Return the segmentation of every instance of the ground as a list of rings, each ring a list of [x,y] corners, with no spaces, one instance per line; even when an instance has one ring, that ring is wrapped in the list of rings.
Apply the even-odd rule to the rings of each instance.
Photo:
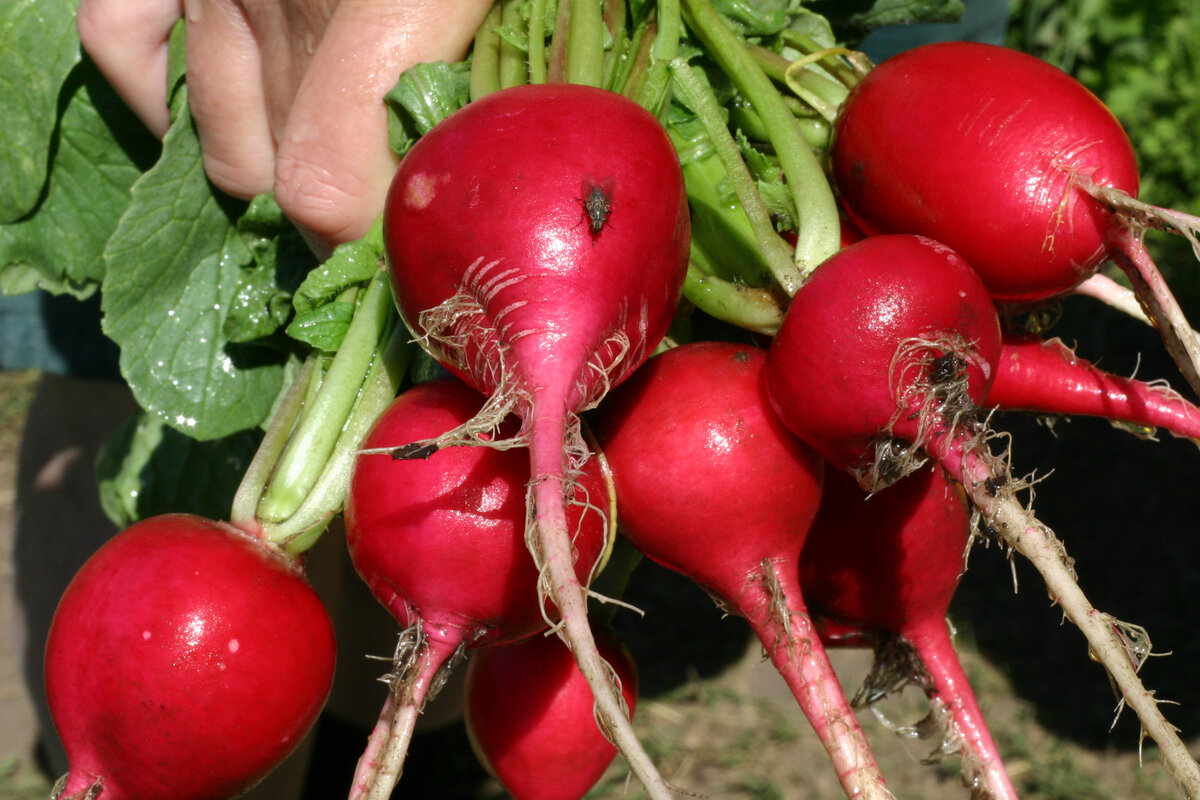
[[[1200,551],[1195,541],[1200,495],[1191,488],[1200,469],[1200,453],[1187,441],[1144,442],[1097,421],[1078,420],[1049,429],[1028,418],[996,420],[1012,432],[1017,470],[1053,474],[1038,487],[1036,509],[1067,543],[1084,587],[1098,607],[1149,629],[1158,652],[1174,651],[1143,668],[1144,681],[1163,698],[1181,703],[1165,710],[1200,754],[1200,696],[1195,667],[1200,649],[1194,621],[1200,617]],[[738,619],[722,618],[705,595],[682,579],[647,563],[636,571],[628,599],[647,613],[643,620],[623,611],[617,622],[641,667],[643,694],[635,720],[653,756],[670,780],[704,797],[733,799],[832,800],[841,794],[808,725]],[[951,611],[961,655],[1020,796],[1026,800],[1164,800],[1181,797],[1148,743],[1139,768],[1137,724],[1127,712],[1110,731],[1115,701],[1101,669],[1088,659],[1083,639],[1048,602],[1037,575],[1018,564],[1018,593],[1006,555],[994,547],[975,549]],[[10,640],[12,567],[9,559],[13,458],[34,376],[29,373],[0,375],[0,606],[0,800],[46,800],[49,783],[31,766],[31,719]],[[460,724],[418,736],[398,797],[438,797],[472,799],[504,796],[472,761]],[[861,719],[896,797],[941,800],[969,797],[953,763],[922,765],[930,743],[896,737],[869,711]],[[1138,351],[1153,352],[1157,343],[1135,328],[1107,325],[1100,331],[1094,315],[1081,314],[1063,336],[1085,337],[1105,354],[1105,367],[1131,372]],[[361,739],[330,726],[317,741],[317,773],[306,799],[338,797]],[[869,667],[870,654],[862,651],[834,652],[838,673],[852,692]],[[618,762],[591,798],[638,797]],[[889,717],[908,722],[920,717],[920,699],[908,694],[886,708]],[[1141,362],[1142,377],[1156,377],[1170,369],[1152,356]]]

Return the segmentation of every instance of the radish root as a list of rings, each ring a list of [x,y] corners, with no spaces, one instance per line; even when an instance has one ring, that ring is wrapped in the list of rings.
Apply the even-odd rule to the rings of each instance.
[[[1166,720],[1153,693],[1144,687],[1137,673],[1145,658],[1138,653],[1149,652],[1149,641],[1143,629],[1121,622],[1095,609],[1079,586],[1073,563],[1064,545],[1032,512],[1032,492],[1024,505],[1017,498],[1017,492],[1030,487],[1028,482],[1012,480],[1008,451],[996,456],[986,444],[992,437],[984,420],[949,404],[942,405],[936,398],[919,398],[910,390],[897,398],[899,408],[906,412],[918,403],[920,413],[932,419],[921,421],[920,430],[931,433],[921,448],[942,464],[962,486],[980,517],[979,529],[992,533],[1009,548],[1027,558],[1043,577],[1051,600],[1060,606],[1068,619],[1078,627],[1088,641],[1090,656],[1104,667],[1122,703],[1133,709],[1142,724],[1142,736],[1149,735],[1160,747],[1166,769],[1190,797],[1200,797],[1200,767],[1179,737],[1177,728]],[[918,358],[927,372],[915,384],[931,395],[930,384],[936,385],[940,357],[934,349],[926,349]],[[969,359],[970,347],[956,352]],[[1134,647],[1123,638],[1127,634]]]
[[[445,684],[451,671],[463,659],[466,643],[460,643],[452,649],[442,646],[432,646],[420,621],[400,632],[392,659],[392,669],[379,679],[389,686],[389,692],[354,774],[349,800],[388,800],[400,778],[417,719],[426,702],[433,699]]]
[[[894,800],[894,796],[887,788],[866,738],[842,690],[801,596],[795,562],[785,559],[765,558],[756,572],[747,578],[746,594],[737,603],[763,645],[766,654],[784,679],[805,715],[809,719],[827,751],[847,797],[856,800]]]

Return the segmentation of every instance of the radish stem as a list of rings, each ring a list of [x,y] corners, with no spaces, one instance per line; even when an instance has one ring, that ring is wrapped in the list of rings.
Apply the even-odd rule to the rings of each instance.
[[[528,83],[527,54],[506,38],[499,37],[499,79],[500,89]],[[524,0],[502,0],[500,22],[501,26],[508,30],[518,30],[525,25],[521,10],[521,5]]]
[[[798,129],[793,115],[769,79],[708,0],[684,0],[691,28],[753,107],[768,131],[790,189],[799,218],[798,239],[794,256],[796,267],[804,277],[840,248],[840,225],[836,203],[822,168]],[[790,296],[800,287],[790,282],[783,286]]]
[[[343,425],[357,397],[365,375],[379,345],[382,332],[395,312],[389,291],[386,272],[380,271],[368,286],[353,320],[313,402],[302,410],[299,423],[276,465],[271,481],[258,507],[258,519],[268,523],[281,521],[291,516],[311,490],[335,446]]]
[[[501,23],[501,15],[502,9],[500,3],[494,3],[476,33],[473,45],[469,78],[469,95],[472,102],[500,89],[499,63],[501,42],[497,29]]]
[[[566,54],[566,82],[597,87],[602,85],[604,76],[603,15],[599,0],[572,0],[567,31]]]
[[[794,294],[804,279],[804,275],[797,271],[790,249],[776,231],[761,196],[732,136],[725,125],[716,101],[682,59],[676,59],[671,66],[680,95],[701,121],[741,203],[757,244],[758,250],[775,279],[789,296]]]

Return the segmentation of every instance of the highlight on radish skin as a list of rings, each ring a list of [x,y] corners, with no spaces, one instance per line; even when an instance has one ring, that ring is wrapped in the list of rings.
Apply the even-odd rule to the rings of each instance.
[[[928,464],[904,480],[868,496],[848,473],[830,469],[822,504],[801,555],[801,588],[818,619],[818,629],[837,628],[844,640],[853,631],[852,644],[870,644],[875,650],[875,663],[853,703],[871,705],[908,685],[918,685],[930,699],[928,718],[900,732],[939,737],[925,763],[937,763],[947,756],[960,756],[962,780],[976,798],[1016,800],[1016,794],[954,648],[946,616],[972,540],[970,514],[962,492],[936,464]]]
[[[636,369],[665,333],[673,317],[686,272],[689,243],[688,209],[678,156],[660,123],[642,107],[610,91],[572,84],[540,84],[500,90],[467,105],[427,132],[405,156],[389,191],[383,218],[388,262],[402,318],[437,360],[490,398],[485,409],[470,422],[396,454],[428,452],[430,448],[464,443],[499,447],[528,446],[532,479],[529,486],[529,546],[542,572],[542,592],[561,612],[560,628],[596,696],[598,717],[653,798],[666,799],[671,792],[640,744],[587,625],[586,592],[571,568],[570,532],[563,509],[573,476],[589,456],[576,416]],[[512,438],[485,437],[511,411],[522,419],[522,428]],[[603,192],[603,214],[594,213],[598,204],[585,185]]]
[[[483,448],[451,448],[434,452],[426,459],[394,460],[385,454],[362,454],[357,459],[345,507],[346,539],[352,562],[372,592],[403,627],[391,673],[385,679],[392,689],[359,765],[351,797],[387,797],[398,778],[417,715],[465,650],[515,641],[547,628],[538,594],[538,571],[525,546],[525,487],[529,477],[528,459],[520,451]],[[486,398],[455,378],[426,382],[406,391],[389,406],[363,442],[367,449],[428,438],[474,417]],[[604,555],[609,525],[602,509],[608,506],[608,491],[594,461],[576,476],[572,500],[566,510],[572,536],[573,571],[585,586]]]
[[[830,166],[840,196],[853,222],[867,234],[902,233],[926,235],[957,250],[979,273],[994,296],[1003,301],[1044,299],[1071,291],[1111,258],[1127,273],[1192,389],[1200,393],[1200,343],[1145,249],[1142,233],[1148,225],[1162,226],[1182,215],[1157,212],[1135,200],[1140,183],[1135,154],[1124,130],[1104,104],[1067,73],[1035,57],[1006,47],[970,42],[940,42],[909,49],[878,64],[852,89],[836,123]],[[1192,229],[1173,225],[1194,239]]]
[[[855,472],[864,488],[876,489],[908,473],[927,457],[939,463],[964,487],[984,529],[1030,560],[1044,579],[1052,599],[1084,634],[1094,658],[1104,666],[1120,695],[1119,703],[1134,709],[1146,733],[1159,744],[1169,770],[1187,793],[1200,794],[1200,768],[1136,673],[1149,653],[1128,641],[1148,642],[1145,631],[1097,611],[1081,590],[1063,545],[1016,495],[1028,485],[1012,478],[1007,453],[993,453],[988,444],[993,437],[978,409],[995,372],[1000,350],[999,322],[983,283],[953,250],[921,236],[874,236],[840,251],[817,268],[792,301],[770,349],[765,374],[768,394],[781,419],[834,465]]]
[[[798,582],[799,554],[820,500],[823,466],[812,450],[785,429],[769,407],[761,385],[765,351],[729,343],[702,342],[678,346],[653,358],[605,400],[592,417],[598,441],[613,472],[620,530],[645,556],[696,581],[728,611],[746,619],[825,746],[848,798],[891,798],[869,746],[812,625]]]

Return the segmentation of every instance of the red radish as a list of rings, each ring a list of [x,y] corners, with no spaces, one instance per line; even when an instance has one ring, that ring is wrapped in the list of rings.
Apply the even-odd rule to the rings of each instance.
[[[65,744],[70,770],[58,796],[65,800],[161,800],[225,800],[259,781],[297,746],[320,712],[331,688],[335,657],[333,629],[325,609],[293,560],[235,527],[192,515],[174,514],[150,518],[130,526],[96,552],[73,578],[57,608],[46,649],[46,693],[55,724]]]
[[[983,283],[956,253],[943,245],[918,236],[874,236],[840,251],[820,265],[793,299],[770,349],[764,377],[771,402],[783,421],[835,466],[857,473],[864,488],[878,489],[902,475],[929,455],[965,488],[985,527],[1030,560],[1044,577],[1051,596],[1086,636],[1094,657],[1104,665],[1126,704],[1135,710],[1146,732],[1157,741],[1174,776],[1191,794],[1200,794],[1200,768],[1136,675],[1143,654],[1131,652],[1119,634],[1124,628],[1143,636],[1144,632],[1097,611],[1079,588],[1063,545],[1015,495],[1024,485],[1011,479],[1006,455],[994,455],[987,446],[989,433],[977,409],[995,373],[1000,351],[999,321]]]
[[[1111,421],[1145,428],[1148,435],[1161,427],[1176,436],[1200,442],[1200,409],[1164,384],[1147,382],[1115,375],[1078,356],[1060,339],[1045,340],[1032,335],[1004,334],[995,379],[985,399],[985,405],[1003,410],[1017,410],[1059,415],[1080,415],[1102,417]]]
[[[491,774],[497,777],[515,800],[580,800],[592,789],[618,752],[595,725],[591,690],[568,649],[556,638],[536,636],[515,644],[482,650],[472,655],[468,667],[465,690],[465,721],[474,751]],[[619,640],[599,628],[595,633],[600,653],[616,672],[626,705],[633,711],[637,700],[637,671],[631,656]]]
[[[390,189],[384,213],[385,244],[401,315],[433,356],[491,398],[486,409],[472,422],[404,452],[426,452],[429,446],[481,442],[477,431],[490,429],[511,410],[524,422],[517,437],[492,446],[528,444],[532,479],[529,487],[530,547],[543,573],[542,587],[561,612],[564,635],[596,695],[598,716],[653,797],[666,799],[670,792],[638,741],[595,647],[587,619],[586,594],[572,570],[569,529],[562,506],[574,473],[588,456],[576,418],[637,367],[668,329],[683,284],[689,248],[689,221],[682,174],[673,145],[656,119],[636,103],[605,90],[570,84],[543,84],[502,89],[468,105],[425,134],[406,155]]]
[[[530,469],[523,453],[481,447],[440,449],[425,460],[394,460],[384,454],[358,456],[345,506],[346,539],[352,561],[371,591],[404,628],[388,701],[361,763],[353,796],[388,796],[397,777],[417,713],[460,650],[514,641],[547,628],[538,591],[539,573],[525,546],[525,491]],[[382,415],[363,442],[368,449],[415,441],[438,435],[473,418],[486,399],[460,381],[448,378],[418,385],[402,394]],[[596,469],[590,468],[577,475],[573,501],[566,510],[571,539],[573,572],[586,584],[605,547],[607,526],[601,508],[607,507],[607,490]]]
[[[979,273],[994,296],[1002,300],[1033,300],[1066,293],[1093,274],[1107,258],[1116,258],[1152,309],[1170,349],[1194,388],[1200,391],[1200,345],[1145,249],[1140,232],[1147,223],[1144,207],[1131,200],[1140,187],[1136,159],[1127,135],[1108,109],[1072,76],[1032,56],[999,46],[967,42],[945,42],[920,46],[891,57],[870,71],[850,93],[836,123],[831,155],[832,172],[841,199],[857,225],[867,234],[906,233],[925,235],[956,249]]]
[[[915,682],[925,690],[931,702],[931,718],[938,723],[943,737],[935,756],[957,752],[962,758],[962,776],[976,798],[1017,798],[953,645],[946,616],[964,566],[965,554],[971,540],[969,511],[959,488],[948,481],[940,467],[928,465],[907,478],[868,497],[848,473],[832,470],[828,473],[824,498],[801,555],[801,588],[814,613],[827,616],[835,625],[863,631],[876,641],[877,664],[857,700],[867,695],[869,703],[901,684]],[[870,682],[875,675],[887,675],[886,685],[876,686]]]
[[[799,554],[821,498],[823,466],[813,452],[785,429],[772,412],[760,382],[767,353],[759,349],[726,343],[706,342],[680,346],[648,361],[627,383],[615,390],[597,410],[595,432],[612,470],[622,531],[648,558],[694,579],[731,612],[747,619],[825,745],[848,797],[890,798],[869,747],[812,626],[798,583]]]

